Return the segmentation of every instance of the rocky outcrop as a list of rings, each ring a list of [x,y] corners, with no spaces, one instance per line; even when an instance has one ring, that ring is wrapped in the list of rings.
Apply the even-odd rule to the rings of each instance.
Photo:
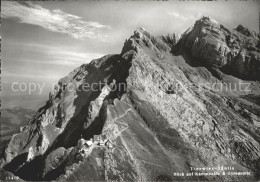
[[[51,94],[45,106],[40,109],[31,122],[19,133],[14,135],[5,152],[6,156],[2,161],[2,165],[5,169],[26,180],[45,180],[110,181],[115,180],[119,181],[194,180],[219,180],[252,181],[258,178],[260,151],[260,106],[254,100],[259,97],[260,84],[256,81],[246,81],[227,74],[225,69],[234,59],[228,56],[242,45],[236,38],[233,42],[231,35],[246,39],[255,35],[240,28],[232,32],[208,17],[204,17],[195,23],[194,27],[185,32],[180,39],[174,34],[170,36],[154,36],[148,31],[139,27],[130,38],[126,40],[121,53],[117,55],[109,55],[93,61],[76,69],[66,77],[60,80],[56,88]],[[233,172],[247,172],[251,175],[236,176],[232,175],[224,175],[180,176],[178,172],[189,173],[195,171],[190,168],[219,166],[234,167]],[[240,81],[251,84],[251,92],[228,89],[229,84],[240,83]],[[252,69],[249,76],[246,72],[241,68],[234,67],[232,74],[240,77],[255,78]],[[109,143],[101,144],[96,140],[92,146],[85,146],[86,141],[95,136],[99,135]],[[200,58],[204,64],[194,65]],[[35,170],[34,176],[27,172]],[[252,53],[248,47],[247,54]],[[92,89],[87,86],[94,85]]]
[[[205,65],[221,67],[225,67],[226,72],[230,73],[241,78],[247,79],[260,80],[259,74],[260,66],[260,57],[259,40],[257,34],[240,25],[234,30],[229,30],[222,25],[216,21],[209,17],[204,17],[197,21],[194,26],[189,29],[183,34],[179,43],[181,48],[187,50],[192,56],[200,61]]]
[[[89,108],[88,118],[93,120],[97,117],[98,117],[100,110],[103,104],[105,98],[110,94],[111,90],[115,84],[115,80],[113,80],[113,82],[109,85],[106,84],[102,89],[100,94],[96,100],[95,101],[91,101]]]
[[[142,49],[151,50],[150,54],[154,54],[158,57],[163,56],[164,55],[160,53],[168,53],[171,49],[176,43],[178,39],[176,35],[170,36],[171,35],[167,36],[157,37],[154,36],[149,32],[143,28],[137,28],[134,32],[134,33],[130,38],[126,40],[123,48],[121,54],[127,53],[130,50],[136,51],[138,54],[139,50],[142,51]]]
[[[238,25],[238,26],[235,30],[244,35],[248,37],[250,37],[256,39],[258,38],[258,35],[255,33],[257,32],[251,31],[247,28],[241,25]]]

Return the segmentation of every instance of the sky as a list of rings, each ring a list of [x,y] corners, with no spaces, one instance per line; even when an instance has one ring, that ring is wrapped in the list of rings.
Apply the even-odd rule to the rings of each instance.
[[[2,1],[1,13],[2,23],[1,27],[2,49],[2,98],[4,98],[2,105],[12,106],[22,104],[21,98],[17,99],[22,94],[28,102],[28,98],[39,98],[46,100],[52,83],[56,83],[61,78],[65,76],[74,69],[84,63],[88,63],[93,59],[101,57],[107,54],[117,54],[121,52],[125,39],[129,38],[137,27],[143,27],[155,35],[176,33],[181,34],[188,28],[193,25],[195,21],[204,15],[208,15],[228,28],[234,28],[238,25],[241,24],[259,33],[259,3],[253,0],[243,1],[214,1],[210,2],[200,1],[82,1],[56,1],[26,1],[21,2],[11,1]],[[15,92],[11,90],[11,84],[15,82],[22,83],[34,83],[45,84],[44,90],[39,95],[39,89],[32,93],[24,92]]]

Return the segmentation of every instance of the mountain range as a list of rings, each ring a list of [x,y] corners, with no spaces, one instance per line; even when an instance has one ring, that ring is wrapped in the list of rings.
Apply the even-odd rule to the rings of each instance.
[[[131,37],[126,40],[120,54],[107,55],[99,59],[92,60],[89,64],[84,64],[74,70],[67,76],[59,80],[56,88],[50,92],[49,99],[46,103],[18,133],[13,135],[11,140],[6,147],[4,156],[1,160],[1,176],[2,180],[8,176],[14,176],[16,180],[103,181],[182,181],[186,180],[221,181],[256,181],[260,175],[260,51],[259,34],[249,30],[241,25],[231,30],[209,17],[205,15],[181,35],[174,34],[155,36],[149,31],[142,28],[137,28]],[[221,175],[209,175],[218,171]],[[227,167],[221,171],[220,167]]]

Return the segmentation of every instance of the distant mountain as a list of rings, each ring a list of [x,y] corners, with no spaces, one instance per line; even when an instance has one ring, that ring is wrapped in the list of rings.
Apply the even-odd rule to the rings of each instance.
[[[260,171],[260,106],[258,101],[260,96],[260,82],[259,35],[239,25],[235,30],[230,30],[209,17],[203,17],[195,22],[193,26],[180,36],[175,34],[156,37],[143,28],[136,29],[131,37],[126,40],[120,54],[116,55],[108,55],[81,66],[59,81],[56,89],[51,92],[46,103],[20,132],[14,135],[9,143],[1,162],[2,168],[25,180],[112,181],[181,181],[185,180],[238,181],[252,181],[257,179]],[[210,173],[223,171],[208,167],[230,167],[224,172],[244,172],[244,175],[206,175]],[[197,176],[183,176],[177,172],[190,173],[205,173]]]
[[[0,109],[1,115],[1,123],[0,127],[1,137],[1,147],[0,156],[3,157],[2,155],[4,151],[3,152],[5,146],[6,147],[8,143],[11,139],[12,135],[20,131],[20,128],[26,125],[36,112],[37,111],[34,111],[29,109],[25,109],[20,107],[13,107],[15,108],[5,109]]]
[[[11,90],[11,84],[8,85],[6,84],[1,86],[4,87],[10,88],[10,91],[9,89],[2,93],[1,97],[1,101],[2,107],[0,108],[6,109],[16,107],[21,107],[26,109],[35,110],[35,111],[44,104],[45,104],[46,100],[47,98],[48,100],[48,93],[46,94],[20,94],[14,95],[12,90]]]

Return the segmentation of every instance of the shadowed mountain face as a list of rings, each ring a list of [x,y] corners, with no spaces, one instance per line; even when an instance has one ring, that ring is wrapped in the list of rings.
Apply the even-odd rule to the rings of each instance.
[[[25,180],[88,180],[148,181],[197,180],[231,180],[250,181],[255,180],[259,177],[260,141],[260,107],[259,103],[260,79],[259,48],[258,35],[241,26],[231,31],[208,17],[203,17],[181,36],[173,35],[156,37],[142,28],[138,28],[131,37],[127,39],[120,55],[108,55],[77,68],[66,77],[60,80],[56,89],[52,91],[46,105],[41,108],[31,121],[20,133],[13,135],[1,163],[4,169]],[[224,166],[232,168],[231,172],[249,172],[244,176],[226,175],[177,176],[176,172],[201,172],[191,168]],[[100,135],[111,144],[86,146],[85,141]],[[205,172],[224,172],[213,170],[206,170]]]

